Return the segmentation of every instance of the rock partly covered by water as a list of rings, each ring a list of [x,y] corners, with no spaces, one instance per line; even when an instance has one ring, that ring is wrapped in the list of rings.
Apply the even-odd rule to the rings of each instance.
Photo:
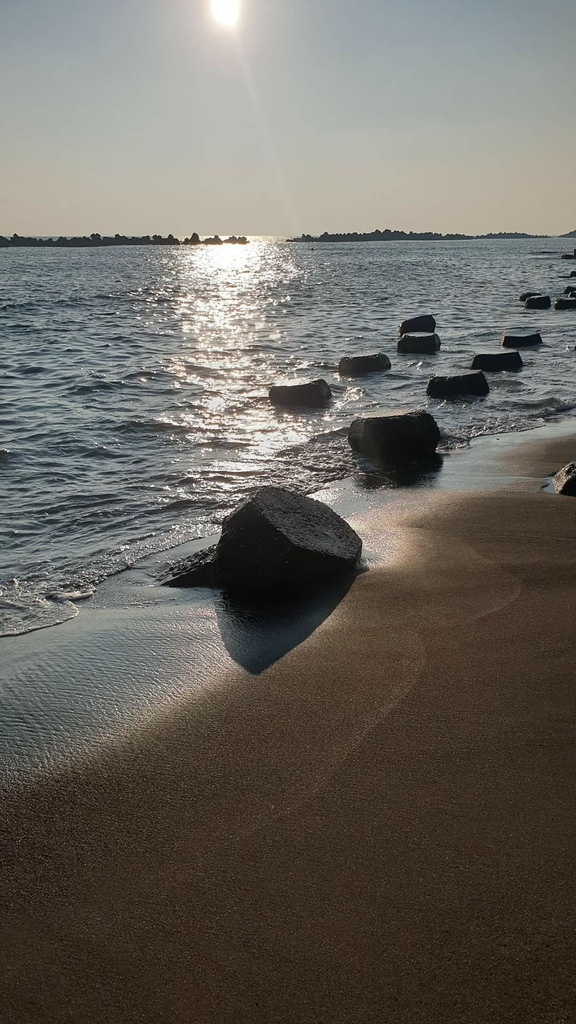
[[[398,340],[397,352],[404,354],[408,354],[412,353],[419,354],[434,354],[440,349],[441,345],[440,339],[437,334],[428,335],[420,334],[408,334],[403,336]]]
[[[381,372],[391,369],[391,364],[390,359],[383,353],[345,357],[340,360],[339,367],[339,372],[340,376],[356,377],[376,372]]]
[[[576,297],[570,298],[560,298],[555,301],[554,308],[557,310],[576,310]]]
[[[549,309],[551,306],[551,300],[550,296],[542,295],[534,295],[525,300],[525,308],[530,309]]]
[[[433,376],[429,381],[427,387],[427,393],[429,397],[441,399],[466,395],[481,397],[486,396],[489,392],[489,386],[483,371],[449,376]]]
[[[399,331],[400,336],[416,333],[433,334],[436,332],[436,323],[435,318],[431,315],[420,315],[416,317],[408,319],[401,323]]]
[[[555,491],[560,494],[572,496],[576,496],[576,462],[570,462],[557,473],[553,479]]]
[[[503,335],[501,338],[501,346],[508,348],[520,348],[529,347],[542,344],[542,337],[538,332],[530,335],[517,336],[513,335]]]
[[[354,572],[357,568],[362,554],[362,541],[349,524],[324,503],[281,488],[264,486],[239,505],[225,520],[218,544],[176,568],[169,578],[164,580],[165,585],[178,587],[201,586],[220,586],[270,592],[307,589],[340,574]]]
[[[301,407],[306,408],[324,408],[328,406],[333,396],[329,384],[322,378],[301,384],[281,385],[272,386],[269,391],[269,400],[274,405],[289,408]]]
[[[524,303],[529,299],[533,297],[541,294],[540,292],[532,291],[525,291],[520,296],[520,302]]]
[[[424,410],[396,415],[360,418],[353,421],[348,431],[348,441],[353,450],[377,464],[395,464],[427,457],[435,453],[440,439],[440,431],[434,418]]]
[[[516,371],[522,368],[524,364],[519,351],[509,351],[511,352],[493,353],[486,353],[476,354],[473,359],[471,366],[472,370],[480,370],[488,372]]]

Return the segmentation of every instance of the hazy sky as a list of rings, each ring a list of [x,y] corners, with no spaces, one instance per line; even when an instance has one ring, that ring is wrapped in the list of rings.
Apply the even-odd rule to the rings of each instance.
[[[392,227],[471,232],[514,230],[554,233],[576,229],[576,0],[243,0],[241,25],[233,33],[214,23],[207,0],[0,0],[0,233],[171,232],[275,234]]]

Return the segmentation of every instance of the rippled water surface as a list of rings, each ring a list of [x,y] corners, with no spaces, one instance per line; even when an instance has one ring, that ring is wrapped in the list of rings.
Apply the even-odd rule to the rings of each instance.
[[[361,472],[348,450],[344,430],[355,415],[428,405],[442,427],[444,451],[467,443],[472,436],[527,429],[576,405],[576,314],[568,312],[525,312],[517,297],[525,288],[561,295],[573,264],[558,259],[567,242],[551,240],[334,244],[316,245],[253,240],[248,246],[192,249],[0,250],[0,479],[3,487],[0,532],[0,633],[14,633],[66,619],[97,582],[150,552],[165,549],[213,530],[226,512],[258,482],[275,482],[312,492],[326,482]],[[499,335],[504,331],[541,331],[546,345],[524,354],[525,368],[519,374],[490,375],[491,392],[487,399],[439,404],[425,399],[426,382],[432,373],[465,371],[475,351],[497,350]],[[324,376],[334,390],[334,404],[325,412],[279,413],[270,406],[266,392],[271,383]],[[418,312],[434,312],[443,346],[439,355],[419,358],[395,354],[399,321]],[[384,351],[392,358],[391,372],[353,381],[338,378],[336,365],[343,354]]]

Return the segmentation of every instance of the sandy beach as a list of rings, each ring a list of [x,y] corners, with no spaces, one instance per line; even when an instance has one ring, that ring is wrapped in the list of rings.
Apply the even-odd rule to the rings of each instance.
[[[575,455],[576,437],[527,444],[504,454],[501,473],[525,485],[488,491],[415,490],[391,505],[376,506],[352,521],[365,542],[373,567],[317,609],[302,607],[292,624],[249,615],[243,622],[222,602],[199,614],[191,596],[174,595],[132,609],[95,611],[7,650],[20,683],[42,676],[90,685],[91,675],[131,675],[145,696],[162,675],[167,695],[120,730],[112,723],[98,743],[27,778],[5,777],[0,806],[2,891],[0,1019],[15,1024],[189,1024],[393,1024],[482,1024],[486,1022],[561,1024],[576,1020],[576,816],[576,689],[570,638],[576,616],[576,501],[541,491],[543,480]]]

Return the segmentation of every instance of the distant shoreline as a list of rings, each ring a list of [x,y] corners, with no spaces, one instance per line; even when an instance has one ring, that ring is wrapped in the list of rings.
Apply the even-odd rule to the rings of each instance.
[[[248,245],[248,239],[244,236],[233,236],[222,238],[217,235],[207,237],[203,239],[196,233],[181,240],[170,234],[166,236],[157,235],[131,236],[116,234],[112,236],[103,236],[98,233],[94,233],[88,236],[31,237],[14,234],[10,237],[0,236],[0,249],[31,248],[93,248],[123,246],[176,246],[180,245],[193,246],[233,244],[238,245]]]
[[[500,232],[475,235],[456,233],[443,234],[435,232],[409,232],[387,229],[363,233],[358,232],[336,233],[325,232],[318,236],[306,234],[290,239],[291,242],[312,242],[319,243],[342,242],[425,241],[485,240],[544,239],[555,237],[566,238],[576,238],[576,230],[559,236],[546,235],[517,232]]]

